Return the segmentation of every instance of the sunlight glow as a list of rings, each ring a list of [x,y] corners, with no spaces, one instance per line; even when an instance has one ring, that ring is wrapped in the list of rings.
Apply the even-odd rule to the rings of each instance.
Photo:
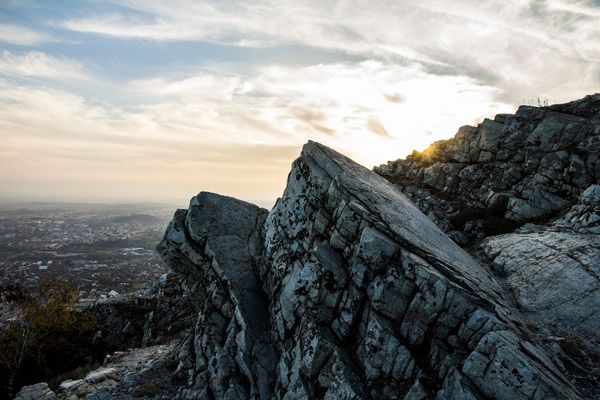
[[[499,113],[513,112],[524,99],[541,97],[553,103],[569,101],[600,90],[600,9],[596,1],[530,1],[456,0],[450,4],[437,0],[378,1],[350,0],[335,2],[272,0],[257,2],[202,0],[113,0],[106,2],[83,0],[75,3],[47,2],[4,2],[0,8],[8,17],[0,21],[0,198],[71,200],[149,200],[182,203],[199,190],[214,191],[267,205],[281,194],[290,165],[307,139],[319,141],[349,156],[369,168],[426,148],[433,141],[452,137],[459,127]]]

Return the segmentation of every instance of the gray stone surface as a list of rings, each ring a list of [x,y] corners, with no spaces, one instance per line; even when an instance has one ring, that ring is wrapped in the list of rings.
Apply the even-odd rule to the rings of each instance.
[[[189,210],[178,210],[158,248],[167,264],[183,276],[183,284],[199,310],[196,327],[179,348],[179,373],[187,379],[177,394],[179,398],[359,399],[368,398],[576,399],[579,395],[544,350],[528,342],[521,320],[495,277],[457,245],[390,183],[345,157],[317,143],[309,142],[293,165],[284,194],[269,213],[246,202],[203,192],[191,200]],[[497,123],[486,124],[485,145],[489,149],[499,138]]]
[[[55,393],[49,388],[47,383],[43,382],[32,385],[22,387],[14,399],[17,400],[53,400],[57,398]]]
[[[110,400],[112,397],[108,389],[106,388],[102,388],[92,393],[86,395],[85,399],[88,400]]]
[[[532,320],[546,324],[559,324],[567,328],[580,330],[600,340],[600,236],[596,234],[585,234],[569,232],[558,232],[542,228],[532,232],[524,229],[515,233],[487,238],[482,245],[485,252],[492,260],[491,264],[499,273],[505,276],[521,308]]]
[[[159,345],[135,349],[127,352],[115,352],[109,359],[109,363],[89,373],[81,379],[75,380],[68,380],[61,383],[56,393],[56,398],[62,400],[132,400],[136,399],[155,400],[166,400],[173,399],[180,385],[173,377],[174,368],[173,361],[174,355],[173,351],[174,343]]]
[[[493,269],[503,278],[513,295],[514,301],[536,333],[536,337],[550,349],[553,356],[589,398],[596,398],[600,393],[600,260],[600,190],[598,185],[592,185],[582,193],[577,203],[561,217],[545,225],[525,225],[513,233],[486,238],[479,246]]]

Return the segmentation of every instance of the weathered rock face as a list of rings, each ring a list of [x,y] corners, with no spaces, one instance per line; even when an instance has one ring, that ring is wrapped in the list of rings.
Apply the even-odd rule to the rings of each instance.
[[[192,199],[189,210],[178,210],[168,228],[164,239],[158,248],[167,264],[184,276],[183,283],[200,309],[194,333],[188,337],[181,349],[179,370],[189,376],[188,386],[181,389],[180,396],[188,399],[216,398],[240,399],[249,398],[269,398],[274,382],[275,353],[271,343],[270,322],[267,297],[260,287],[258,268],[263,246],[262,228],[268,212],[246,202],[209,193],[201,193]]]
[[[390,183],[341,155],[317,143],[309,142],[293,165],[284,194],[270,212],[241,201],[203,192],[191,200],[189,210],[178,210],[158,248],[167,264],[182,275],[187,291],[200,310],[195,330],[180,348],[178,371],[189,378],[178,394],[180,398],[233,399],[255,398],[300,399],[318,398],[337,399],[387,398],[410,399],[574,399],[579,397],[564,375],[541,348],[529,342],[519,314],[504,300],[504,292],[491,273],[460,248]],[[495,136],[486,136],[491,143]]]
[[[124,400],[142,399],[149,400],[172,399],[180,384],[172,375],[172,360],[170,356],[173,344],[140,348],[124,352],[116,352],[107,359],[108,363],[101,367],[86,374],[79,379],[70,379],[62,382],[56,390],[56,398],[62,400],[75,400],[79,399],[92,400],[109,400],[113,399]]]
[[[591,399],[600,395],[600,349],[600,228],[600,185],[592,185],[582,193],[579,200],[566,214],[545,225],[527,224],[513,233],[489,237],[479,245],[491,267],[510,288],[518,307],[535,330],[538,337],[556,353],[557,360],[565,365],[579,387],[584,388]]]
[[[398,160],[378,167],[374,170],[394,183],[459,244],[474,240],[481,240],[484,236],[506,232],[525,222],[543,221],[569,208],[582,191],[600,180],[600,93],[574,102],[542,108],[521,106],[515,115],[497,115],[494,120],[485,119],[478,127],[465,126],[461,128],[453,139],[436,142],[422,153],[415,152],[404,160]]]
[[[54,400],[57,398],[55,393],[50,389],[46,383],[39,383],[34,385],[26,386],[22,387],[18,394],[16,395],[15,400]]]

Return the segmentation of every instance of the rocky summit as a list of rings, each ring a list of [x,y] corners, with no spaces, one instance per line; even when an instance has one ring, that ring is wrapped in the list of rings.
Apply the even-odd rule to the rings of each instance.
[[[188,399],[370,399],[575,399],[580,396],[563,369],[543,347],[532,338],[526,322],[492,269],[482,265],[455,243],[390,182],[319,143],[309,142],[293,165],[284,194],[270,212],[240,200],[204,192],[193,198],[187,210],[178,210],[159,248],[166,263],[183,277],[184,285],[200,307],[197,325],[178,350],[178,371],[188,379],[178,392],[178,397]]]
[[[62,382],[56,394],[41,384],[23,388],[19,398],[76,398],[233,400],[238,399],[437,399],[587,399],[600,397],[600,189],[600,94],[569,103],[547,107],[522,107],[513,115],[499,115],[474,127],[462,127],[453,139],[435,143],[428,149],[371,170],[316,142],[308,142],[293,164],[283,195],[270,211],[234,198],[203,192],[192,198],[188,209],[177,210],[158,249],[177,281],[168,300],[144,301],[144,317],[135,319],[135,307],[98,306],[98,315],[109,315],[113,326],[129,320],[137,341],[157,346],[116,355],[111,363],[79,380]],[[184,331],[181,341],[162,346],[160,338]],[[156,321],[178,325],[172,332]]]

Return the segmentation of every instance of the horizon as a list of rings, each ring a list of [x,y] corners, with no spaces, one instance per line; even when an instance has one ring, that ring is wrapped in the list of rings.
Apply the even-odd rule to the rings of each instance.
[[[307,140],[317,140],[369,168],[403,157],[438,140],[451,138],[461,125],[471,125],[500,113],[513,113],[519,105],[568,102],[600,90],[600,1],[517,1],[508,3],[460,1],[449,6],[440,0],[385,2],[367,6],[358,0],[331,2],[221,2],[115,0],[71,2],[5,1],[0,6],[0,201],[82,203],[91,204],[153,202],[184,205],[200,190],[230,195],[269,208],[283,191],[290,166]]]
[[[186,203],[166,202],[132,201],[121,201],[117,200],[113,201],[95,202],[93,200],[87,201],[57,200],[47,200],[43,199],[35,200],[29,200],[25,198],[18,199],[4,198],[0,197],[0,211],[12,211],[17,210],[34,211],[37,209],[45,211],[52,210],[57,210],[53,207],[68,206],[105,207],[111,208],[120,207],[132,206],[141,207],[145,209],[173,209],[171,208],[183,209],[187,208],[191,199],[199,193],[191,195]],[[268,201],[258,201],[253,204],[269,210],[274,206]]]

